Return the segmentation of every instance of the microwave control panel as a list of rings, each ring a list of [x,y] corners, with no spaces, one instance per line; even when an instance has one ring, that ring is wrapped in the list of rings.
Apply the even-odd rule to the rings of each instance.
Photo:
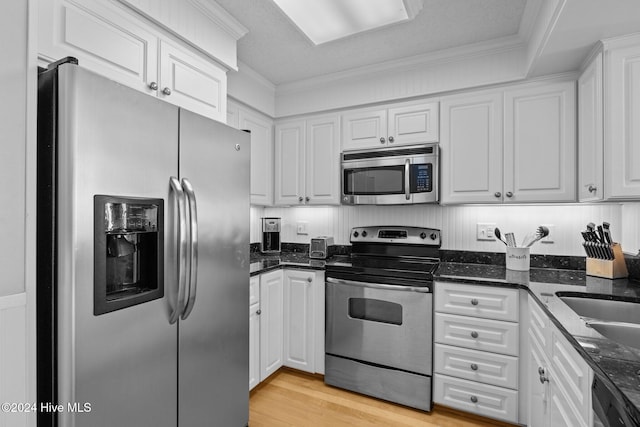
[[[427,163],[425,164],[412,164],[410,167],[410,192],[415,193],[432,192],[432,180],[433,168],[431,163]]]

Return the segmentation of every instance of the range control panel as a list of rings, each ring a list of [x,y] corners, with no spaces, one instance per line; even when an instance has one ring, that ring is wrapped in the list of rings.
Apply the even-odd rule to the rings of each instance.
[[[352,227],[350,241],[352,243],[396,243],[416,245],[435,246],[440,248],[441,242],[441,233],[439,229],[404,226],[369,226],[365,227]]]

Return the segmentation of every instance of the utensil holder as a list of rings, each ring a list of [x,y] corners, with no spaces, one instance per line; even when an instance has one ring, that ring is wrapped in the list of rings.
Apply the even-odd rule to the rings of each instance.
[[[622,250],[619,243],[613,243],[611,247],[614,256],[614,260],[607,260],[591,258],[586,258],[586,271],[587,275],[611,279],[624,278],[628,277],[628,272]]]
[[[507,246],[506,249],[505,262],[507,270],[524,271],[529,271],[530,267],[530,247],[511,247]]]

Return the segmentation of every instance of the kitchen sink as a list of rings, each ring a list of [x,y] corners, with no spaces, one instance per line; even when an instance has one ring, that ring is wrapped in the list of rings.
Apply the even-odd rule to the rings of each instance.
[[[640,325],[640,304],[635,302],[599,298],[576,296],[559,296],[559,298],[581,317],[605,321],[630,323]]]
[[[640,349],[640,324],[620,323],[614,323],[594,321],[589,321],[588,325],[605,337],[611,340],[624,345]]]

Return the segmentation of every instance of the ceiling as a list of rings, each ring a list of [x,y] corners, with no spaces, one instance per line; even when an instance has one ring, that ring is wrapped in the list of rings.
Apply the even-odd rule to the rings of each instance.
[[[542,5],[550,0],[424,0],[423,8],[412,21],[366,32],[317,46],[310,42],[271,0],[214,0],[250,31],[238,41],[238,59],[277,87],[318,77],[426,56],[460,51],[467,56],[470,51],[494,48],[503,45],[526,45]],[[528,71],[530,76],[577,70],[597,40],[640,31],[640,0],[553,0],[559,5],[560,13],[550,28],[535,60]]]

